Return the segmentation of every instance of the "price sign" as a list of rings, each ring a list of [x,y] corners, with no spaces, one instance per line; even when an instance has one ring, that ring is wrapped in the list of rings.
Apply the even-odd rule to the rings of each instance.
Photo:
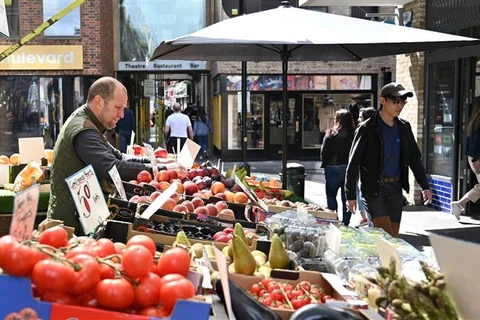
[[[154,151],[151,145],[144,143],[145,149],[149,158],[151,162],[152,167],[153,177],[155,179],[158,173],[157,161],[155,155],[154,156]]]
[[[108,172],[112,179],[114,183],[121,198],[121,199],[126,200],[127,200],[126,192],[125,191],[121,178],[117,169],[115,165]]]
[[[20,239],[30,239],[33,231],[38,205],[40,193],[40,184],[36,184],[17,194],[14,200],[14,207],[11,225],[10,226],[10,235]]]
[[[108,218],[110,214],[104,197],[93,167],[90,165],[65,179],[71,193],[85,233],[87,234],[93,231]]]

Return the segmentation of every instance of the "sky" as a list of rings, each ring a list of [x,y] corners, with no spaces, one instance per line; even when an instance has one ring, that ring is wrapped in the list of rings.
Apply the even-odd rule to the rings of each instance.
[[[52,26],[45,30],[44,34],[48,36],[73,36],[76,28],[80,28],[80,7],[78,7],[58,21]],[[74,1],[71,0],[43,0],[43,5],[44,7],[43,16],[45,22],[47,20],[59,12],[68,5]]]

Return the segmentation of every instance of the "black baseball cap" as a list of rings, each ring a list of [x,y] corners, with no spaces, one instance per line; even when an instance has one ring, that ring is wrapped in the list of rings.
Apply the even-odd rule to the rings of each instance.
[[[393,82],[382,87],[380,96],[385,97],[389,97],[387,96],[394,97],[413,97],[413,93],[409,91],[406,91],[404,87],[401,84]]]

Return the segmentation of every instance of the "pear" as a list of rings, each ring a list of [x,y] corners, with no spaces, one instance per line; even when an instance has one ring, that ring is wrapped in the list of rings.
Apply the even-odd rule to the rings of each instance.
[[[203,256],[204,249],[204,245],[200,243],[196,243],[192,245],[190,249],[190,252],[194,258],[202,258]]]
[[[288,254],[281,240],[278,235],[274,234],[271,240],[271,244],[268,258],[270,265],[271,269],[288,269],[290,262],[290,258],[289,260]]]
[[[204,248],[206,252],[209,259],[212,260],[216,260],[214,249],[212,245],[204,245]]]
[[[233,258],[232,260],[233,253],[231,251],[231,244],[228,245],[222,248],[222,252],[225,256],[227,259],[227,260],[229,259],[233,261]]]
[[[234,268],[236,273],[248,275],[253,275],[256,270],[256,262],[253,256],[249,250],[245,242],[239,237],[234,234],[232,241],[233,257],[233,262]]]
[[[272,268],[269,267],[264,265],[264,266],[259,267],[257,271],[258,272],[260,272],[264,277],[269,278],[271,274]]]
[[[174,247],[180,245],[189,248],[191,247],[191,244],[188,239],[184,231],[182,230],[181,230],[177,233],[175,242],[173,244]]]
[[[234,228],[234,234],[238,237],[244,241],[244,243],[248,245],[246,239],[244,230],[241,224],[239,223],[235,223]]]
[[[259,267],[263,265],[267,262],[267,258],[266,254],[258,250],[255,250],[251,252],[255,259],[257,263],[258,268]]]

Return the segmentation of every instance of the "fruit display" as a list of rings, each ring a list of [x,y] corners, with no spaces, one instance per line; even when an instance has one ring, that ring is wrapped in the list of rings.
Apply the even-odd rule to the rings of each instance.
[[[312,284],[307,281],[302,281],[295,285],[287,282],[278,281],[273,279],[266,278],[261,281],[252,285],[249,289],[249,293],[257,300],[264,305],[273,308],[291,310],[297,310],[309,304],[318,304],[325,303],[330,300],[334,300],[331,295],[326,295],[320,285]]]
[[[151,316],[166,317],[171,314],[177,300],[193,298],[196,294],[196,288],[192,282],[186,278],[190,270],[190,258],[188,252],[181,248],[174,248],[162,254],[156,251],[156,245],[149,237],[141,235],[130,238],[126,244],[116,243],[104,238],[96,240],[88,237],[75,237],[69,240],[68,235],[64,228],[57,226],[41,231],[37,241],[20,241],[11,236],[0,237],[0,266],[4,274],[16,277],[30,277],[33,294],[39,300],[61,304],[103,309]]]
[[[294,252],[302,258],[313,258],[322,255],[326,248],[326,239],[324,230],[321,228],[313,228],[298,226],[292,225],[294,226],[289,226],[285,229],[286,239],[286,245],[289,251]]]
[[[294,201],[286,200],[282,200],[278,198],[261,198],[262,202],[267,205],[272,205],[286,207],[290,209],[299,209],[317,211],[323,210],[319,205],[313,204],[308,204],[304,202],[300,201],[292,202]]]
[[[426,279],[425,281],[418,282],[414,282],[401,275],[397,274],[394,260],[392,259],[389,267],[379,267],[376,279],[368,279],[373,283],[379,285],[382,289],[380,297],[376,298],[376,302],[377,306],[390,309],[390,315],[392,319],[414,319],[425,320],[429,319],[448,320],[459,319],[456,310],[445,289],[446,285],[444,276],[423,262],[421,262],[421,267]]]

